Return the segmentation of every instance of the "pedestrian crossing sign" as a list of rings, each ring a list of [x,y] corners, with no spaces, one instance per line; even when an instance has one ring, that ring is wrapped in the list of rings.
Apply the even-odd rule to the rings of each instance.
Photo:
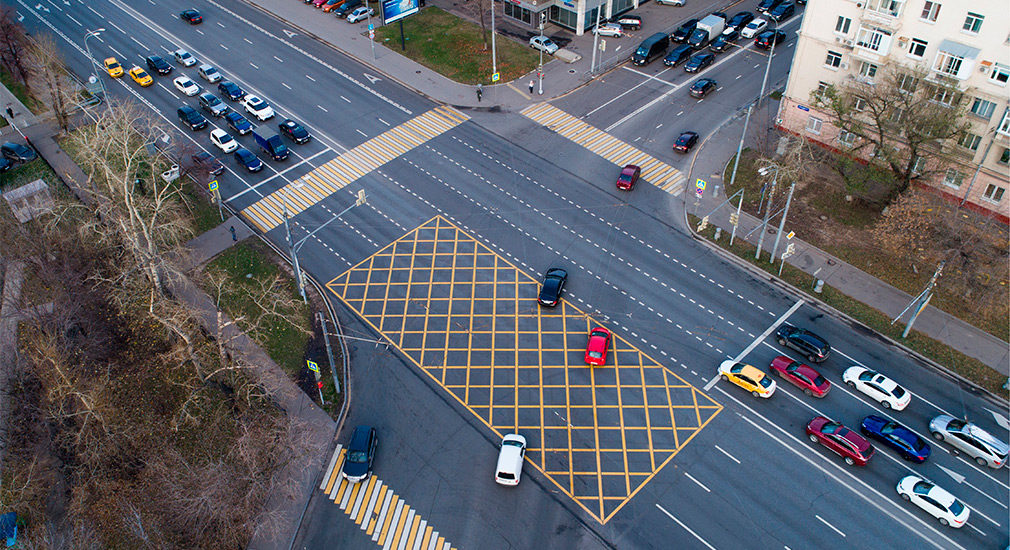
[[[500,73],[496,72],[492,74],[492,82],[498,82],[500,78]]]
[[[307,365],[309,370],[316,373],[319,373],[319,367],[317,363],[309,360],[307,360]]]
[[[218,188],[218,184],[217,180],[212,180],[208,185],[210,191],[216,191]]]
[[[706,187],[707,183],[706,181],[697,178],[696,183],[696,191],[698,196],[701,197]]]

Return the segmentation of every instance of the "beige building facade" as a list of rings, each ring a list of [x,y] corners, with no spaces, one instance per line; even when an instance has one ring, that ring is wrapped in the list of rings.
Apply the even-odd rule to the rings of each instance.
[[[960,93],[954,98],[965,103],[971,133],[944,147],[944,161],[933,167],[924,167],[924,171],[937,173],[925,183],[949,198],[977,210],[993,213],[1006,223],[1010,220],[1010,54],[1010,4],[1005,0],[808,0],[786,91],[778,113],[780,127],[842,152],[853,145],[854,136],[832,126],[832,116],[811,106],[811,95],[823,87],[853,79],[869,82],[888,68],[918,66],[928,71],[927,80],[956,84]],[[939,103],[949,100],[945,97],[935,97]]]

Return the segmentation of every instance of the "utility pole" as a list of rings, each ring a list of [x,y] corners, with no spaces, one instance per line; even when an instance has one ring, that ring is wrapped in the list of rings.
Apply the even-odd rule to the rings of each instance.
[[[780,241],[784,228],[796,183],[794,181],[790,188],[784,211],[780,223],[771,255],[771,263],[774,263]]]
[[[496,32],[495,23],[495,19],[494,0],[489,0],[491,8],[491,30],[492,52],[492,63],[493,67],[492,74],[497,74],[498,72],[496,66],[496,42],[495,38]]]
[[[744,126],[738,146],[737,152],[729,185],[731,186],[735,183],[735,179],[740,158],[742,154],[742,149],[752,111],[755,104],[751,103],[748,108]]]
[[[771,47],[769,53],[760,91],[758,98],[758,106],[759,108],[765,91],[770,69],[771,62],[774,54],[775,45],[776,41],[774,36],[773,38]],[[777,29],[778,22],[775,22],[775,26],[773,32],[778,33],[778,27]]]
[[[731,234],[731,238],[728,245],[732,246],[739,223],[739,219],[742,207],[743,195],[743,189],[741,189],[739,193],[740,193],[740,197],[737,209],[735,214],[731,213],[730,218],[731,223],[733,227]]]
[[[597,9],[597,17],[596,26],[594,31],[593,48],[593,54],[591,60],[591,68],[590,73],[596,74],[596,63],[598,47],[599,35],[598,33],[603,9],[606,3],[602,3]]]
[[[538,69],[539,89],[538,94],[543,95],[543,53],[542,40],[544,35],[543,33],[547,14],[546,10],[541,12],[540,13],[540,21],[539,26],[541,42],[541,48],[539,48],[539,64]]]
[[[307,299],[303,282],[303,275],[300,269],[297,254],[300,249],[309,238],[353,208],[366,203],[367,199],[364,190],[359,190],[357,194],[357,198],[356,202],[339,213],[335,215],[329,220],[312,231],[296,243],[293,240],[288,222],[288,212],[287,207],[286,192],[282,193],[283,206],[284,210],[284,225],[286,234],[286,238],[294,269],[299,292],[303,300],[307,302]]]
[[[755,259],[759,261],[767,226],[771,212],[771,199],[777,184],[777,177],[779,173],[779,166],[775,166],[771,168],[766,167],[759,169],[759,174],[764,176],[773,169],[776,172],[773,178],[771,190],[769,194],[769,198],[762,223],[760,227],[760,231],[759,238],[755,255]]]
[[[915,298],[910,303],[891,323],[892,325],[896,322],[911,308],[916,307],[902,335],[902,338],[906,338],[919,314],[925,309],[931,299],[933,290],[938,278],[942,273],[946,260],[942,260],[939,264],[934,274],[922,292]]]

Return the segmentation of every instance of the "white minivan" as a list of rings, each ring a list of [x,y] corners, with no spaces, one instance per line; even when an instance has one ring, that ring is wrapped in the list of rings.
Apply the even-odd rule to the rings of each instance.
[[[518,484],[520,480],[525,451],[527,443],[525,438],[518,434],[506,434],[502,441],[495,476],[495,481],[501,485],[514,486]]]

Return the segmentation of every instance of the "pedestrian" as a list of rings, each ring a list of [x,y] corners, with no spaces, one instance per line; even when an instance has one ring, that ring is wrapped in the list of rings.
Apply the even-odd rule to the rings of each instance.
[[[478,83],[476,91],[478,102],[480,102],[482,97],[482,84]]]
[[[230,230],[232,238],[234,242],[237,242],[237,239],[236,230],[234,226],[230,226]]]
[[[532,78],[529,83],[529,93],[532,94],[533,94],[535,83],[535,82]]]

